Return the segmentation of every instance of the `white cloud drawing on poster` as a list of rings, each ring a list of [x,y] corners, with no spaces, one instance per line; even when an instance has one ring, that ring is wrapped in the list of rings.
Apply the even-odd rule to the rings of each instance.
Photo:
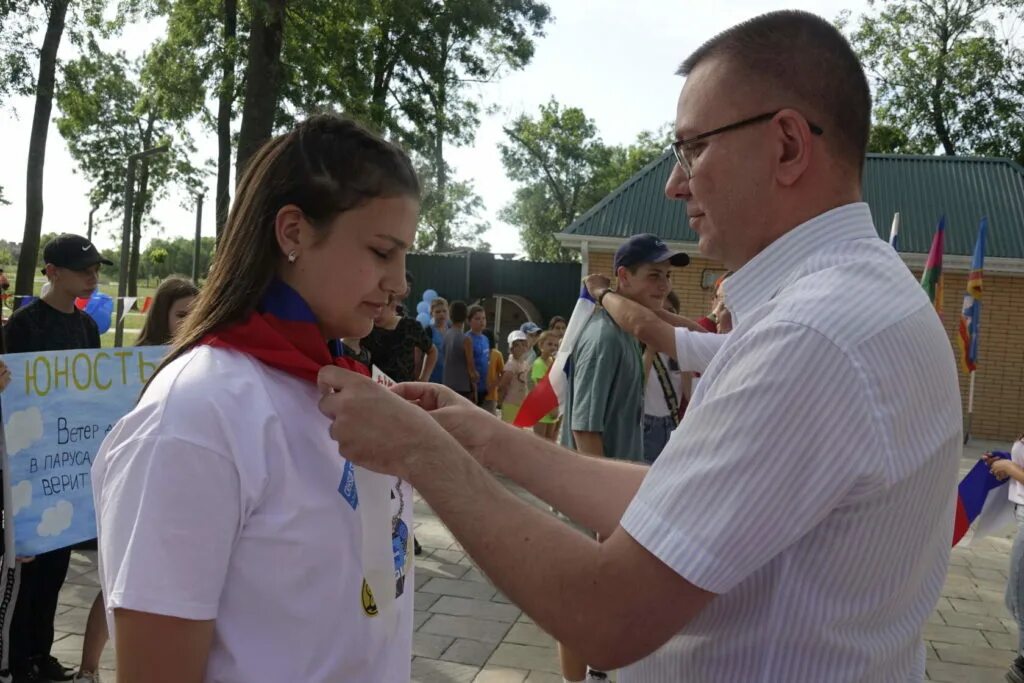
[[[31,505],[32,495],[32,483],[28,479],[20,482],[12,488],[13,500],[13,515],[17,515],[21,509],[27,508]]]
[[[9,457],[13,456],[32,445],[43,437],[43,422],[42,415],[38,407],[31,407],[21,411],[14,412],[6,423],[5,432]]]
[[[70,527],[74,511],[73,505],[66,500],[61,500],[55,506],[48,508],[43,512],[42,520],[36,529],[40,537],[58,536]]]

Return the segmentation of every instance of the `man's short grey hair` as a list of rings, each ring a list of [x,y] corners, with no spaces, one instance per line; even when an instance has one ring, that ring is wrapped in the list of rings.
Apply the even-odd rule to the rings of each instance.
[[[715,60],[735,68],[743,75],[754,77],[768,89],[779,94],[777,105],[796,108],[824,130],[824,139],[839,160],[861,171],[866,152],[870,127],[871,93],[862,65],[847,40],[837,28],[819,16],[804,11],[786,10],[764,14],[731,27],[707,41],[686,59],[676,73],[688,77],[700,63]],[[750,116],[763,112],[751,111]]]

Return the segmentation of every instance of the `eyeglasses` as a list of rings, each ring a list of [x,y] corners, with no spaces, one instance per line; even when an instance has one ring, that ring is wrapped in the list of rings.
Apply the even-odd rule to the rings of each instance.
[[[698,148],[694,144],[710,137],[751,125],[771,120],[782,110],[777,110],[772,112],[762,114],[720,127],[693,137],[676,141],[669,146],[672,151],[679,165],[683,170],[688,178],[692,176],[692,169],[703,148]],[[808,120],[808,125],[812,134],[823,135],[823,129]]]

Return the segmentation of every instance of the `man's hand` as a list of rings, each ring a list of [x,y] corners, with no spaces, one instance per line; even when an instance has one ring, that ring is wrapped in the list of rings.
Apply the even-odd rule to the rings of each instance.
[[[993,458],[989,463],[989,467],[991,472],[998,480],[1002,481],[1010,477],[1015,473],[1020,474],[1021,469],[1009,459],[997,458]]]
[[[472,403],[445,386],[431,383],[402,383],[392,387],[391,391],[408,402],[425,410],[433,420],[452,436],[465,449],[485,467],[489,467],[487,455],[492,452],[491,445],[500,442],[500,434],[510,427],[496,417],[488,414]]]
[[[322,368],[317,378],[322,396],[319,406],[322,413],[331,419],[330,435],[339,445],[339,451],[346,459],[374,471],[398,476],[416,485],[418,474],[423,466],[459,448],[458,443],[421,408],[436,409],[452,398],[448,395],[428,397],[422,394],[418,405],[356,373],[332,366]]]
[[[611,285],[611,280],[605,275],[596,273],[585,277],[584,284],[591,297],[596,301],[599,299],[601,294],[609,289]]]

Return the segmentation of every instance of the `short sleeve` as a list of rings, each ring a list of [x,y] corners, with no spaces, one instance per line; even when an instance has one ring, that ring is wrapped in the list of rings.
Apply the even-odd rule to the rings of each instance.
[[[870,392],[857,366],[847,355],[819,333],[797,324],[780,323],[746,334],[720,361],[702,399],[688,411],[624,515],[621,525],[637,541],[690,582],[713,593],[727,592],[808,532],[837,507],[855,486],[877,481],[880,446],[874,427],[870,412]]]
[[[681,371],[702,373],[706,371],[709,364],[728,339],[730,335],[705,332],[700,332],[680,327],[675,329],[676,353],[676,360]]]
[[[549,369],[546,363],[540,357],[534,361],[531,372],[531,380],[538,382],[544,378]]]
[[[232,551],[243,522],[240,478],[235,464],[228,457],[179,438],[157,436],[133,439],[115,446],[104,455],[96,499],[103,587],[108,609],[122,608],[194,620],[215,619]]]
[[[600,337],[596,339],[581,340],[574,351],[572,376],[573,390],[570,423],[571,430],[585,432],[605,432],[609,405],[615,398],[609,394],[621,358],[620,347],[614,343],[606,343]]]

